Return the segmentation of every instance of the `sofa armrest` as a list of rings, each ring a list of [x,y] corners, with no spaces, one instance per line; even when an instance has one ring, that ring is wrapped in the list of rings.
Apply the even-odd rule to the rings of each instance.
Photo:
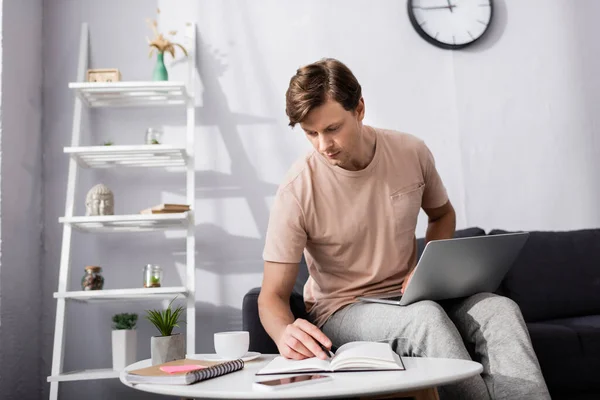
[[[260,288],[251,289],[244,297],[242,308],[242,316],[243,330],[248,331],[250,338],[249,350],[259,352],[265,354],[278,354],[278,350],[275,344],[264,329],[260,320],[258,310],[258,297],[260,293]],[[307,316],[302,295],[293,292],[290,298],[290,307],[295,318],[307,318]]]

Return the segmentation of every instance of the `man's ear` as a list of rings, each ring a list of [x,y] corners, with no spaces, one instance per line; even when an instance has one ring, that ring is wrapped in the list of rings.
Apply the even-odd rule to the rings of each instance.
[[[365,98],[361,97],[355,111],[357,115],[357,119],[360,123],[364,119],[365,111],[365,106],[364,99]]]

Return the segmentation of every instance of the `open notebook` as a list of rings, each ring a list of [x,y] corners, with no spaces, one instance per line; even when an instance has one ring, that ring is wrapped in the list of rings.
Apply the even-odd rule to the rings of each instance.
[[[295,360],[287,359],[281,356],[277,357],[262,369],[258,371],[256,375],[267,375],[306,372],[378,371],[393,370],[403,370],[405,369],[401,359],[392,349],[388,343],[370,342],[350,342],[340,347],[332,357],[326,360],[322,360],[316,357],[302,360]]]

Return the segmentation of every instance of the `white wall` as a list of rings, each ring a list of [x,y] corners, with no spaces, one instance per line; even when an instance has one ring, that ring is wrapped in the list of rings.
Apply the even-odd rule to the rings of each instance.
[[[454,66],[458,118],[466,198],[466,219],[469,225],[480,225],[487,228],[500,227],[510,229],[573,229],[599,226],[600,212],[597,205],[600,199],[599,161],[600,149],[597,133],[599,119],[597,111],[600,83],[598,72],[600,59],[596,42],[597,30],[592,18],[600,13],[600,2],[588,0],[572,2],[562,1],[530,1],[507,5],[503,1],[497,2],[498,23],[487,42],[471,50],[454,53]]]
[[[406,16],[405,1],[380,0],[367,8],[365,2],[354,0],[288,2],[270,1],[103,1],[47,0],[44,4],[44,180],[45,235],[42,376],[50,372],[55,303],[51,300],[57,284],[61,231],[56,219],[64,213],[67,165],[62,149],[70,140],[73,97],[66,84],[75,78],[80,23],[90,22],[91,67],[119,67],[127,80],[148,79],[154,62],[147,59],[145,17],[152,17],[155,5],[161,6],[163,29],[181,29],[188,20],[198,23],[198,51],[197,157],[197,351],[212,352],[212,332],[241,327],[241,300],[246,291],[260,284],[262,267],[261,254],[271,200],[290,163],[310,146],[299,131],[289,131],[284,110],[284,92],[297,67],[326,56],[339,58],[351,67],[362,84],[367,107],[366,123],[406,131],[424,138],[434,152],[439,169],[458,212],[458,227],[478,225],[486,229],[556,229],[598,226],[598,175],[593,156],[599,152],[592,135],[596,122],[591,104],[597,100],[597,63],[591,42],[593,1],[537,0],[507,4],[502,0],[495,0],[498,10],[491,35],[470,50],[452,53],[434,48],[415,34]],[[184,242],[174,234],[75,236],[71,288],[76,290],[85,264],[103,265],[107,288],[140,286],[142,265],[158,261],[166,270],[167,283],[176,283],[184,262]],[[77,196],[78,213],[82,213],[85,191],[101,180],[115,190],[117,213],[134,212],[154,203],[184,200],[184,175],[169,173],[147,174],[142,171],[112,171],[105,173],[83,171]],[[144,305],[68,306],[66,369],[110,366],[110,315],[121,310],[143,312]],[[90,144],[110,138],[121,144],[141,142],[146,126],[163,125],[169,143],[181,143],[184,132],[184,114],[166,110],[108,110],[92,114],[89,123]],[[68,399],[85,390],[95,398],[136,396],[116,381],[63,383],[60,392]],[[154,330],[141,318],[137,350],[141,357],[149,357],[149,338]],[[169,66],[173,78],[182,77],[186,65]],[[423,235],[425,220],[420,220],[419,233]]]
[[[2,178],[1,180],[2,162],[2,130],[3,126],[2,115],[2,84],[3,78],[2,74],[3,64],[3,29],[2,31],[3,13],[4,9],[3,4],[3,0],[0,0],[0,282],[1,282],[2,272],[2,246],[1,237],[2,239],[1,219],[2,213],[1,188]],[[0,332],[2,332],[2,295],[3,295],[1,283],[0,284]]]
[[[42,103],[41,99],[42,69],[41,49],[42,41],[42,0],[21,1],[7,0],[0,3],[2,10],[2,79],[1,102],[2,126],[1,188],[2,222],[1,226],[0,321],[0,398],[10,394],[10,398],[36,399],[41,395],[41,385],[39,380],[40,338],[41,286],[40,276],[42,244],[42,212],[41,208],[42,188],[42,152],[41,133]]]

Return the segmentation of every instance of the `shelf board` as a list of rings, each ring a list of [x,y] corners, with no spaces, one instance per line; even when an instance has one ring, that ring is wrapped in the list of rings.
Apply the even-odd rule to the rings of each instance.
[[[185,105],[190,99],[185,82],[157,81],[132,81],[130,82],[112,82],[108,83],[94,82],[73,82],[69,83],[69,88],[74,90],[77,96],[89,107],[119,107]]]
[[[82,168],[109,168],[118,166],[121,167],[171,167],[186,166],[187,159],[187,153],[185,148],[176,147],[167,145],[135,145],[133,146],[100,146],[78,147],[64,147],[64,153],[69,154]]]
[[[47,382],[79,381],[80,380],[89,380],[106,379],[119,378],[120,372],[112,369],[92,369],[88,370],[73,371],[66,372],[56,376],[47,376]]]
[[[54,292],[54,298],[63,298],[89,302],[98,301],[133,300],[156,300],[171,299],[176,295],[180,295],[187,296],[187,291],[185,287],[158,287],[156,288],[143,288],[121,289],[82,291]]]
[[[190,215],[188,211],[181,213],[157,214],[110,215],[106,216],[86,216],[60,217],[59,222],[65,224],[70,225],[75,229],[85,232],[143,232],[163,230],[181,229],[185,229],[190,221]]]

